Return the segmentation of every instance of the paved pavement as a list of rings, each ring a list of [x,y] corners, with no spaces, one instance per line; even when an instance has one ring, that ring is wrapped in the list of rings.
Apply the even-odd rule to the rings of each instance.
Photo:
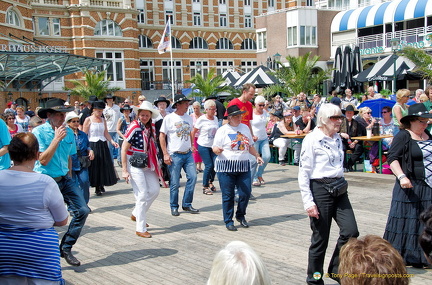
[[[81,267],[71,267],[62,259],[63,275],[68,284],[205,284],[208,277],[214,255],[231,240],[243,240],[255,249],[263,259],[270,273],[273,284],[305,284],[308,248],[311,234],[308,219],[303,209],[297,181],[297,167],[269,164],[263,176],[267,183],[263,186],[253,188],[253,194],[257,197],[257,201],[251,201],[248,207],[247,219],[250,225],[248,229],[239,228],[237,232],[227,231],[222,220],[221,201],[221,194],[220,190],[211,196],[202,195],[201,184],[202,174],[199,174],[195,193],[193,206],[201,210],[200,214],[189,214],[181,211],[179,217],[171,217],[169,205],[169,189],[161,188],[161,192],[148,213],[149,232],[154,236],[150,239],[141,238],[135,235],[135,226],[130,217],[134,203],[134,199],[130,185],[121,180],[117,185],[106,188],[107,192],[101,198],[92,194],[89,205],[92,209],[80,238],[72,251],[82,262]],[[389,208],[394,180],[394,176],[356,172],[345,174],[349,184],[349,191],[361,235],[372,234],[382,236]],[[408,273],[415,274],[410,283],[415,285],[432,284],[432,269],[422,270],[408,267]],[[325,269],[337,239],[338,227],[334,224],[327,253]],[[326,284],[337,284],[329,278],[324,278]],[[181,192],[183,193],[185,180],[183,178]],[[65,227],[59,229],[61,236]]]

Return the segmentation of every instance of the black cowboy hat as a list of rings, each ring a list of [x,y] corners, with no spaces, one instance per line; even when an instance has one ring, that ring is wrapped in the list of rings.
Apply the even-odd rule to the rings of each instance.
[[[411,105],[408,109],[408,114],[400,119],[401,123],[402,123],[406,124],[411,118],[416,117],[428,118],[432,118],[432,114],[430,114],[426,107],[423,103],[418,103]]]
[[[170,101],[165,97],[162,96],[158,97],[154,102],[154,104],[157,108],[157,104],[160,102],[166,102],[167,106],[167,107],[170,105]]]
[[[74,106],[66,106],[64,105],[65,101],[61,99],[57,98],[53,98],[47,101],[46,102],[46,107],[39,109],[38,113],[37,114],[40,118],[45,119],[47,118],[47,113],[50,112],[70,112],[74,110]]]
[[[237,105],[232,105],[227,108],[227,115],[229,116],[233,116],[245,113],[247,111],[241,111]]]
[[[105,109],[106,105],[105,102],[104,102],[100,100],[92,102],[92,108],[95,109],[103,109],[101,110]]]
[[[98,100],[98,98],[94,95],[90,95],[87,101],[90,103],[92,103]]]
[[[180,95],[176,95],[174,98],[174,102],[173,103],[172,108],[176,109],[176,104],[182,102],[186,101],[189,102],[192,100],[190,99],[189,99],[185,96],[181,94]]]
[[[218,100],[219,98],[218,97],[220,96],[214,95],[210,96],[205,99],[205,101],[211,99],[213,99]]]
[[[124,113],[123,112],[123,111],[128,110],[132,111],[132,107],[130,105],[126,104],[121,108],[120,107],[120,112]]]
[[[280,119],[283,119],[284,116],[282,111],[276,111],[271,115],[273,115]]]
[[[355,115],[356,114],[359,112],[353,105],[349,104],[350,105],[347,105],[345,109],[342,109],[342,113],[345,114],[346,111],[353,111]]]
[[[104,98],[105,103],[107,99],[113,99],[114,101],[115,98],[116,97],[111,94],[107,94]]]

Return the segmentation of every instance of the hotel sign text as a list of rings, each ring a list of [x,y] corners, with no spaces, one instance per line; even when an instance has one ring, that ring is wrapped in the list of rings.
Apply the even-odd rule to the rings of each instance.
[[[48,53],[66,53],[66,47],[64,46],[42,46],[26,45],[0,44],[0,51],[5,52],[27,52]]]

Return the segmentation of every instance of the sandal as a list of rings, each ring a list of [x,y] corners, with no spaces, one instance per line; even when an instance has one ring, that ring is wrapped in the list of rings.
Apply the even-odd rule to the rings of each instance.
[[[253,182],[252,185],[255,186],[261,186],[261,183],[257,181],[258,182]]]
[[[212,191],[207,187],[204,187],[203,190],[203,194],[208,195],[213,195]]]
[[[265,183],[264,179],[262,177],[258,177],[258,179],[261,185],[264,185]]]
[[[209,188],[212,190],[210,191],[216,192],[217,189],[216,188],[211,182],[209,185]]]

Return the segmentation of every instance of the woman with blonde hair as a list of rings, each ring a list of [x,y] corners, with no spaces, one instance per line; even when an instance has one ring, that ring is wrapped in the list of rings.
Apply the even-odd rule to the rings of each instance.
[[[372,127],[375,122],[375,120],[372,116],[372,110],[368,107],[363,107],[359,109],[359,117],[358,115],[355,119],[366,129],[369,128],[373,128]]]
[[[394,121],[394,125],[397,126],[395,135],[399,132],[399,129],[401,125],[400,119],[408,114],[408,107],[406,104],[409,99],[410,93],[411,92],[407,89],[401,89],[397,91],[396,95],[396,99],[397,103],[393,106],[392,111],[392,116]]]

